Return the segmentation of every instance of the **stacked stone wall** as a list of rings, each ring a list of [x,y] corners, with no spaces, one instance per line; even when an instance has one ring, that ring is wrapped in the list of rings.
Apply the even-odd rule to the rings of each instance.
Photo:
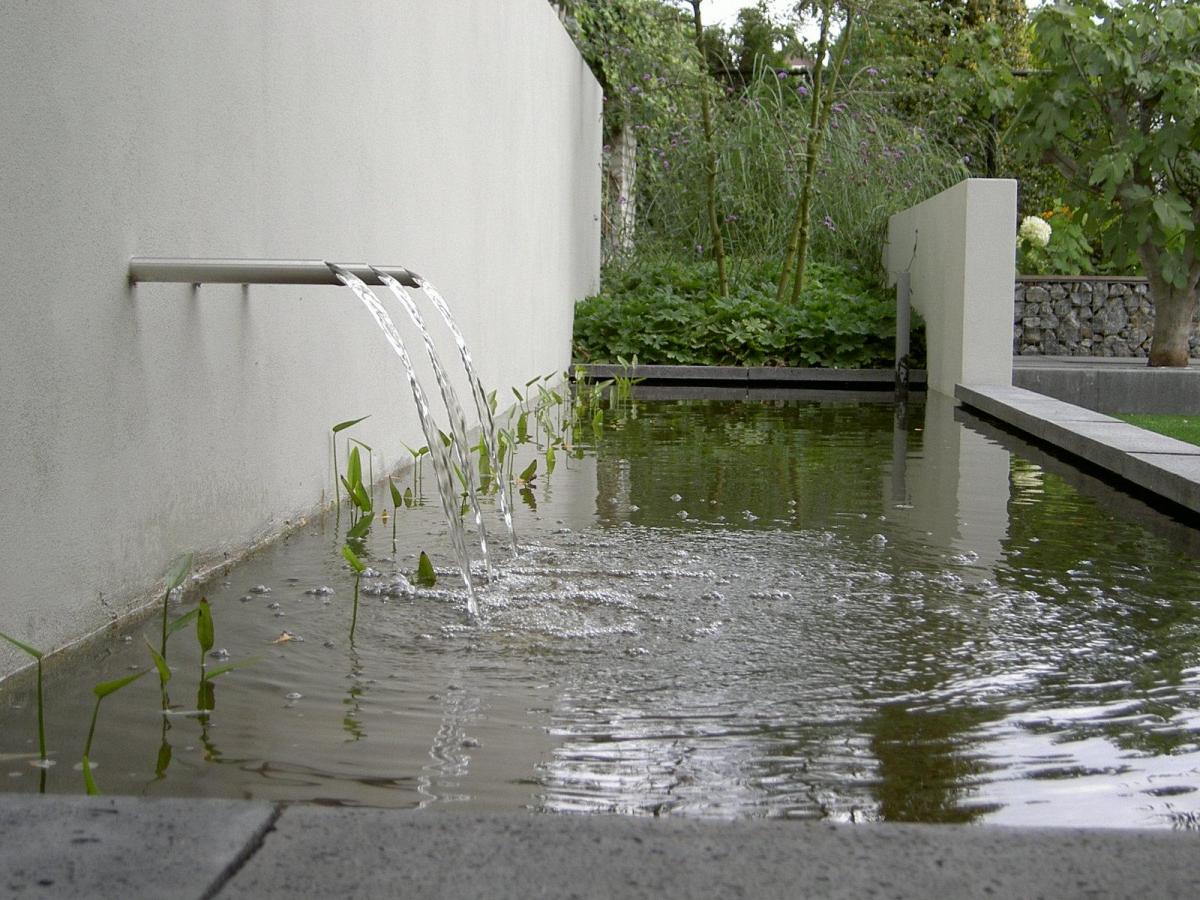
[[[1122,357],[1148,357],[1154,323],[1154,310],[1146,279],[1025,277],[1017,279],[1015,291],[1013,355],[1044,355]],[[1192,356],[1200,355],[1200,328],[1194,325],[1190,343]]]

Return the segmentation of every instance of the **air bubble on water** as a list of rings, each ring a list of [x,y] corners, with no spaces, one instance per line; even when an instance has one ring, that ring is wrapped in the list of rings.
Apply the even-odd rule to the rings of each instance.
[[[249,589],[250,593],[255,594],[266,594],[271,592],[271,588],[265,585],[260,584]]]
[[[303,698],[303,694],[297,691],[293,691],[285,694],[285,699],[292,701],[296,701]]]
[[[677,503],[682,501],[682,496],[677,493],[670,495],[670,500]]]

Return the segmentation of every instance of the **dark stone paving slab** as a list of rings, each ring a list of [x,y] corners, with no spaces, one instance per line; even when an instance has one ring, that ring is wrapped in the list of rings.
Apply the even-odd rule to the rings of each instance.
[[[0,803],[0,897],[27,898],[95,898],[101,900],[200,898],[209,894],[251,853],[277,813],[271,804],[221,800],[40,796],[7,794]]]
[[[442,813],[292,807],[286,810],[262,847],[217,896],[221,898],[285,898],[307,896],[458,898],[702,898],[865,898],[1132,897],[1200,897],[1200,842],[1195,834],[924,826],[833,826],[819,823],[679,821],[598,816]]]

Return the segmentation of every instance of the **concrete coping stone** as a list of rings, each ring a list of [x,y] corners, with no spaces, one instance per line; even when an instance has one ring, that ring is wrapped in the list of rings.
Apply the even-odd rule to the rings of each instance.
[[[0,813],[5,839],[0,845],[0,897],[216,900],[316,897],[526,898],[530,897],[641,898],[652,900],[710,897],[796,898],[1061,897],[1200,897],[1200,859],[1194,834],[1161,830],[1017,828],[1008,827],[636,818],[623,816],[362,809],[201,799],[50,797],[12,795]]]
[[[1121,420],[1017,387],[982,385],[956,385],[955,395],[963,404],[1112,473],[1137,487],[1196,513],[1200,513],[1200,447],[1136,427]]]

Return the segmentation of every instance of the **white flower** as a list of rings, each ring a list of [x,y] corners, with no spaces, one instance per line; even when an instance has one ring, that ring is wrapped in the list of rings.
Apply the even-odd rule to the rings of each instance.
[[[1019,240],[1042,247],[1047,247],[1052,233],[1051,225],[1042,218],[1035,216],[1025,216],[1021,222],[1018,233]]]

